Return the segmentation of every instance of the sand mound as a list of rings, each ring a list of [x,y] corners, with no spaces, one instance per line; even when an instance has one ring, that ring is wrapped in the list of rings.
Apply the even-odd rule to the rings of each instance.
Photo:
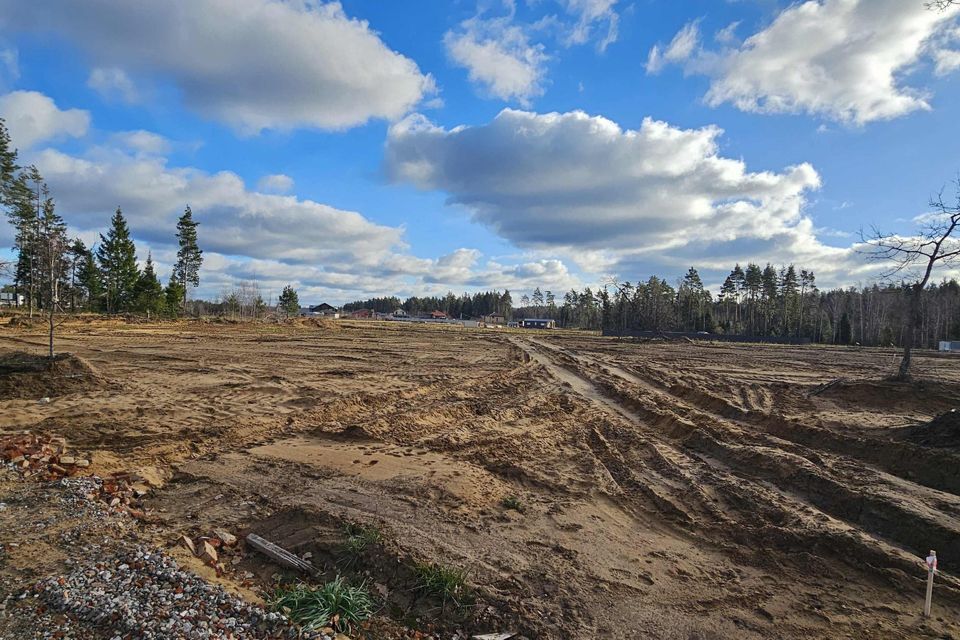
[[[895,411],[912,409],[921,406],[933,411],[942,412],[960,404],[960,389],[957,385],[926,380],[904,382],[884,380],[880,381],[842,381],[821,392],[818,397],[830,400],[839,408],[855,410],[867,408]]]
[[[342,330],[342,327],[335,321],[330,319],[314,317],[298,317],[292,321],[295,326],[313,327],[332,332],[338,332]]]
[[[928,423],[912,427],[905,433],[905,439],[924,446],[943,448],[960,448],[960,411],[953,409],[939,415]]]
[[[108,383],[105,378],[86,361],[71,354],[58,354],[51,363],[46,357],[22,352],[14,352],[0,356],[0,399],[20,399],[50,397],[104,386]]]

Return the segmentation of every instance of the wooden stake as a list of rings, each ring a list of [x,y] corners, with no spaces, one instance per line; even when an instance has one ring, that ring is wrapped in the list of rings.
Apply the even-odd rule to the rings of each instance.
[[[931,612],[932,597],[934,578],[937,568],[937,559],[935,550],[930,550],[930,553],[926,559],[926,563],[928,572],[924,610],[924,617],[930,617]]]

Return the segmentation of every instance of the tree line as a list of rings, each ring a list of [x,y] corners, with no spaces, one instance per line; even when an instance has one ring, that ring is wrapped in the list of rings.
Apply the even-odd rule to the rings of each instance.
[[[422,297],[413,296],[402,301],[396,296],[372,298],[364,300],[360,300],[345,304],[342,308],[345,313],[367,308],[378,313],[392,313],[400,309],[413,316],[428,314],[433,311],[441,311],[454,318],[469,318],[487,316],[497,314],[507,317],[511,314],[513,301],[509,290],[505,290],[502,294],[498,291],[488,291],[471,294],[465,293],[458,296],[451,292],[441,297],[436,296]]]
[[[366,309],[389,314],[400,308],[415,316],[439,309],[452,317],[475,318],[498,313],[511,321],[526,318],[553,318],[559,327],[623,333],[629,330],[700,332],[766,337],[809,338],[812,342],[832,344],[860,344],[866,346],[903,346],[906,319],[911,307],[910,284],[892,284],[819,290],[813,270],[789,265],[779,267],[750,263],[734,266],[715,295],[705,287],[698,271],[693,267],[674,285],[658,275],[634,282],[611,279],[601,287],[569,291],[560,296],[538,287],[530,294],[521,295],[519,306],[513,307],[510,291],[494,291],[437,297],[383,297],[357,301],[343,305],[344,312]],[[938,341],[960,336],[960,285],[953,279],[926,286],[920,300],[920,319],[916,331],[916,344],[935,348]]]
[[[51,319],[56,311],[92,311],[110,313],[138,312],[156,315],[176,315],[186,310],[189,288],[199,286],[199,272],[203,259],[197,236],[197,224],[188,205],[176,224],[177,258],[165,288],[160,281],[149,253],[142,269],[138,265],[135,245],[121,207],[116,208],[106,234],[100,234],[100,242],[89,249],[80,238],[68,239],[66,223],[56,211],[55,200],[36,166],[21,167],[4,124],[0,118],[0,205],[14,229],[14,251],[16,258],[12,265],[2,265],[12,272],[13,284],[5,289],[18,297],[22,295],[31,317],[36,313],[43,313]]]

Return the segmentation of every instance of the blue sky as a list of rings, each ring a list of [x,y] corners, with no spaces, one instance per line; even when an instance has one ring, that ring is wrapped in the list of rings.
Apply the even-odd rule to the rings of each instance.
[[[93,244],[118,204],[130,220],[142,260],[150,250],[162,271],[170,267],[175,218],[187,203],[193,207],[207,255],[199,294],[212,298],[251,278],[269,295],[290,281],[309,302],[341,302],[368,295],[441,293],[505,287],[515,291],[594,286],[612,274],[631,281],[657,274],[673,279],[695,265],[710,285],[719,282],[735,261],[794,263],[816,270],[821,287],[871,281],[877,271],[856,252],[857,230],[872,224],[907,235],[930,196],[960,172],[960,148],[956,145],[960,99],[960,31],[956,11],[930,12],[921,0],[719,1],[515,0],[322,3],[303,0],[175,0],[153,3],[0,0],[0,110],[25,161],[38,164],[74,233]]]

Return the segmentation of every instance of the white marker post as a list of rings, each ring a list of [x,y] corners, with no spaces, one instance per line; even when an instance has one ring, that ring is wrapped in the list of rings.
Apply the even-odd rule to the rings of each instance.
[[[930,550],[929,554],[926,559],[926,564],[928,572],[924,610],[924,616],[929,617],[931,613],[931,608],[934,576],[937,570],[937,558],[935,550]]]

